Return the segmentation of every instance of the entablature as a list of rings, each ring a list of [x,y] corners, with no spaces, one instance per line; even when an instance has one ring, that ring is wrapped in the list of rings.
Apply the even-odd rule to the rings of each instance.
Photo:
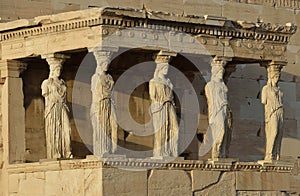
[[[7,58],[3,50],[11,50],[29,46],[35,47],[32,40],[46,36],[49,42],[58,42],[58,45],[64,41],[63,46],[60,50],[72,50],[77,48],[72,39],[55,37],[52,35],[64,34],[64,36],[73,35],[77,33],[81,36],[86,36],[89,42],[86,47],[91,47],[91,45],[95,45],[100,41],[113,34],[118,34],[121,30],[133,28],[146,32],[141,35],[140,39],[149,40],[150,36],[155,40],[159,40],[155,35],[151,35],[152,31],[170,32],[170,35],[179,36],[173,45],[180,45],[181,39],[179,34],[189,35],[200,41],[200,43],[206,46],[210,54],[215,55],[214,51],[224,51],[222,56],[269,60],[273,60],[272,56],[278,56],[282,59],[291,36],[296,33],[297,27],[291,23],[284,25],[265,23],[261,20],[256,22],[236,21],[229,20],[224,17],[209,16],[179,15],[164,12],[160,12],[143,9],[140,10],[134,9],[112,8],[108,7],[106,8],[95,8],[86,10],[70,12],[54,15],[37,17],[26,22],[21,20],[19,26],[16,21],[3,24],[0,24],[0,43],[5,47],[2,47],[2,59]],[[23,54],[21,50],[17,57],[29,55]],[[134,35],[129,33],[129,37],[136,39]],[[43,54],[45,49],[42,52],[37,51],[31,52]],[[249,53],[254,55],[249,57]],[[11,59],[11,54],[7,56]],[[54,53],[59,51],[50,51]],[[80,47],[84,47],[83,43]],[[122,47],[126,47],[125,43]],[[27,41],[29,43],[22,43]]]
[[[228,20],[224,17],[206,16],[196,16],[192,15],[182,16],[169,13],[134,9],[108,8],[103,9],[99,8],[98,13],[93,9],[92,13],[97,13],[98,17],[93,14],[86,14],[86,16],[81,16],[88,10],[78,11],[78,17],[65,17],[67,20],[55,20],[50,17],[36,17],[33,22],[28,22],[26,26],[17,27],[12,24],[17,22],[10,22],[1,28],[0,25],[1,41],[44,34],[88,27],[99,25],[104,25],[115,26],[119,28],[130,27],[140,27],[152,29],[159,29],[182,32],[197,35],[201,34],[217,36],[218,37],[230,37],[244,39],[265,40],[277,42],[288,42],[290,36],[296,32],[297,28],[294,24],[290,23],[283,25],[267,23],[260,21],[257,22],[235,21]],[[9,29],[9,24],[11,23],[14,29]],[[73,15],[77,12],[69,13]],[[61,14],[58,14],[57,17],[58,19]],[[68,13],[63,13],[67,15]]]

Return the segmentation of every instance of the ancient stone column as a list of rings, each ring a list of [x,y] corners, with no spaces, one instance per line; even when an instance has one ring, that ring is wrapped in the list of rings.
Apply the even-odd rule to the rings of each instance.
[[[227,98],[228,89],[223,80],[224,71],[225,71],[224,67],[227,62],[225,58],[215,57],[211,63],[211,67],[212,73],[210,82],[207,83],[205,87],[205,92],[207,100],[208,106],[208,117],[209,125],[206,136],[205,142],[212,144],[212,159],[220,158],[224,158],[228,157],[229,148],[231,139],[231,125],[232,117],[229,105]]]
[[[95,48],[93,51],[97,64],[95,73],[92,77],[91,84],[92,98],[92,102],[90,111],[90,115],[93,129],[93,151],[94,155],[98,156],[103,157],[115,152],[117,147],[117,124],[115,114],[114,106],[112,100],[112,91],[114,83],[113,79],[110,74],[107,73],[109,64],[111,59],[112,53],[111,51],[104,50]]]
[[[20,75],[26,68],[26,64],[19,61],[11,60],[0,60],[1,77],[4,82],[2,89],[2,98],[1,102],[2,104],[1,108],[2,118],[2,128],[3,150],[3,157],[0,161],[2,161],[7,164],[10,163],[19,163],[25,161],[25,111],[24,106],[23,83],[22,79]]]
[[[273,61],[266,66],[268,74],[268,80],[267,84],[263,87],[261,97],[261,101],[264,106],[265,112],[265,130],[266,140],[265,161],[280,160],[280,155],[281,144],[283,133],[283,122],[284,118],[283,107],[283,94],[278,85],[278,81],[280,77],[280,72],[283,65],[286,65],[286,62],[277,62]]]
[[[45,127],[46,139],[47,155],[47,159],[60,158],[72,158],[71,149],[71,129],[69,117],[69,109],[67,105],[66,98],[67,89],[64,80],[59,79],[61,72],[63,63],[68,57],[64,55],[54,54],[43,56],[49,64],[50,71],[48,79],[44,80],[41,86],[42,94],[45,98]]]
[[[179,142],[179,130],[175,108],[175,105],[173,95],[173,85],[167,75],[169,67],[169,61],[172,56],[160,54],[156,56],[155,62],[157,63],[153,79],[150,80],[149,85],[149,91],[151,102],[151,108],[152,120],[154,131],[154,142],[153,157],[177,157],[179,154],[178,150]]]

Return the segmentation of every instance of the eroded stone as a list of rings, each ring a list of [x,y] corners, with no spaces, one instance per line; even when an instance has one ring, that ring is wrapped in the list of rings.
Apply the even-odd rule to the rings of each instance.
[[[190,177],[188,173],[184,171],[176,170],[152,170],[148,178],[148,194],[151,195],[182,195],[192,195],[192,186]]]

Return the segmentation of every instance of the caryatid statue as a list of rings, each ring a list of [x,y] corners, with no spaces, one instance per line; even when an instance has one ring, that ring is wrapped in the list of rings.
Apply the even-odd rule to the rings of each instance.
[[[264,106],[265,112],[265,124],[266,146],[265,159],[266,161],[279,160],[280,158],[280,154],[281,144],[283,133],[283,94],[278,86],[278,82],[280,75],[281,65],[270,65],[267,67],[268,77],[268,81],[266,85],[262,89],[261,101]]]
[[[173,96],[173,86],[169,78],[166,77],[169,67],[168,61],[169,63],[170,56],[162,56],[158,55],[155,60],[156,64],[156,67],[153,79],[150,80],[149,85],[149,91],[151,102],[151,108],[152,120],[154,131],[154,144],[153,157],[178,157],[178,145],[179,130],[175,108]]]
[[[207,83],[205,87],[205,94],[207,99],[208,107],[208,119],[209,123],[207,133],[207,140],[213,140],[207,143],[212,143],[212,159],[219,158],[224,158],[228,157],[232,131],[231,128],[232,117],[231,112],[227,98],[228,89],[223,80],[224,68],[226,61],[215,56],[211,64],[212,73],[210,82]]]
[[[91,83],[92,99],[92,103],[90,112],[93,130],[93,151],[94,155],[101,157],[115,152],[117,143],[117,127],[116,122],[112,100],[112,91],[114,83],[113,79],[110,74],[107,73],[110,60],[112,53],[108,51],[99,51],[95,50],[94,54],[97,64],[95,73],[92,77]]]
[[[47,56],[46,59],[50,67],[50,71],[48,79],[44,80],[41,86],[42,94],[45,98],[45,129],[46,137],[47,157],[48,159],[57,158],[72,158],[71,149],[71,138],[70,140],[71,133],[71,129],[69,117],[68,115],[69,111],[66,101],[66,97],[67,89],[64,80],[59,79],[61,73],[62,65],[64,61],[64,56],[59,55]]]

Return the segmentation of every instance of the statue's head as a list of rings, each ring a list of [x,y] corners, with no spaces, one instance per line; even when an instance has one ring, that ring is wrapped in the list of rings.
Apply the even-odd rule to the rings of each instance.
[[[169,66],[169,62],[171,58],[171,56],[165,55],[154,55],[154,57],[156,65],[155,73],[154,74],[154,78],[156,78],[160,76],[164,75],[164,76],[168,74]]]
[[[278,83],[280,76],[280,67],[276,66],[272,65],[274,66],[270,66],[266,69],[268,69],[268,83],[270,83],[274,85],[276,85]]]
[[[212,75],[211,79],[214,80],[223,80],[223,76],[225,71],[224,67],[226,63],[226,61],[222,59],[217,56],[211,61],[212,73]]]
[[[96,71],[94,71],[98,74],[100,74],[104,72],[108,71],[109,65],[109,61],[103,60],[105,61],[98,62],[100,61],[97,62]]]
[[[59,60],[54,60],[56,61],[52,61],[50,64],[50,69],[49,78],[58,78],[60,76],[62,67],[62,62]]]
[[[278,72],[271,72],[270,75],[272,84],[275,85],[278,83],[280,77],[280,73]]]
[[[96,51],[98,50],[94,51],[94,55],[96,60],[97,65],[97,69],[96,72],[99,73],[106,72],[108,69],[112,55],[112,52],[106,51],[100,51],[102,50],[98,51]]]
[[[225,71],[225,68],[224,70],[223,66],[214,65],[213,67],[212,65],[212,79],[217,79],[221,80],[223,79],[223,75]]]
[[[214,66],[219,66],[224,67],[226,63],[227,62],[223,59],[217,56],[215,56],[211,62],[211,66],[213,67]]]
[[[108,71],[109,65],[109,61],[107,60],[105,60],[100,63],[100,67],[103,69],[101,70],[105,72]]]
[[[169,64],[167,63],[160,63],[158,64],[157,64],[156,68],[159,73],[163,75],[167,75],[169,67]]]

